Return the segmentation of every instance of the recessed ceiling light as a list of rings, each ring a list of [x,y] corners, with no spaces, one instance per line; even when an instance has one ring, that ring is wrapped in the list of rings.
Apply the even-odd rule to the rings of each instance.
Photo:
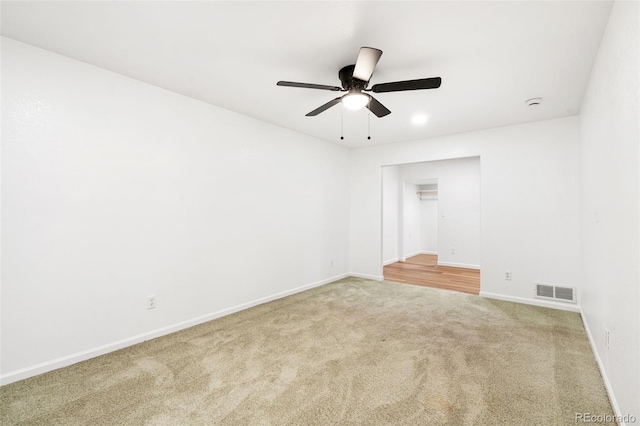
[[[411,119],[412,124],[418,126],[426,124],[428,120],[428,116],[426,114],[420,113],[419,114],[415,114]]]

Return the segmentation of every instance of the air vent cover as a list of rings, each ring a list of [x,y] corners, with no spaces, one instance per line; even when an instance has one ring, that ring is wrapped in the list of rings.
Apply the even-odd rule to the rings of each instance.
[[[536,296],[538,297],[553,298],[554,296],[554,287],[550,285],[546,285],[538,284],[536,286]]]
[[[557,286],[542,284],[537,283],[535,289],[535,297],[537,298],[548,299],[565,302],[576,303],[576,289],[572,287]]]

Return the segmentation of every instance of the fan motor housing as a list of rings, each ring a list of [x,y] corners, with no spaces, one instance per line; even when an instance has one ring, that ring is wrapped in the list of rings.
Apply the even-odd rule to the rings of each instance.
[[[368,83],[369,82],[363,81],[353,77],[353,73],[356,65],[348,65],[339,70],[339,78],[342,83],[342,87],[346,90],[357,89],[365,89]]]

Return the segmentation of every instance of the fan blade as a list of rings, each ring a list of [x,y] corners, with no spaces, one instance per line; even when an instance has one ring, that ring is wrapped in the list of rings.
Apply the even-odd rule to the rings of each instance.
[[[302,83],[286,81],[278,81],[277,84],[278,86],[282,86],[302,88],[317,89],[335,91],[342,91],[343,89],[339,87],[335,86],[321,85],[316,84]]]
[[[375,85],[369,90],[376,93],[403,91],[429,89],[434,89],[440,87],[441,83],[441,77],[436,77],[434,78],[430,78],[395,82],[378,84]]]
[[[372,112],[379,118],[383,117],[391,113],[391,111],[387,109],[384,105],[371,96],[367,94],[368,98],[370,99],[368,105],[367,103],[367,108]]]
[[[378,49],[366,47],[362,47],[359,52],[353,73],[354,78],[367,82],[369,81],[381,56],[383,52]]]
[[[308,116],[316,116],[322,112],[337,104],[341,102],[341,97],[339,97],[332,100],[318,108],[305,115]]]

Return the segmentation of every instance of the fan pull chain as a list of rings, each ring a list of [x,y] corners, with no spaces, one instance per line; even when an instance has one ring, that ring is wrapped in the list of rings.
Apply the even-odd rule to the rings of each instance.
[[[371,139],[370,132],[370,124],[371,112],[369,109],[368,116],[368,135],[367,139],[369,140]]]
[[[343,140],[344,140],[343,131],[343,121],[344,107],[341,106],[341,134],[340,139]]]

